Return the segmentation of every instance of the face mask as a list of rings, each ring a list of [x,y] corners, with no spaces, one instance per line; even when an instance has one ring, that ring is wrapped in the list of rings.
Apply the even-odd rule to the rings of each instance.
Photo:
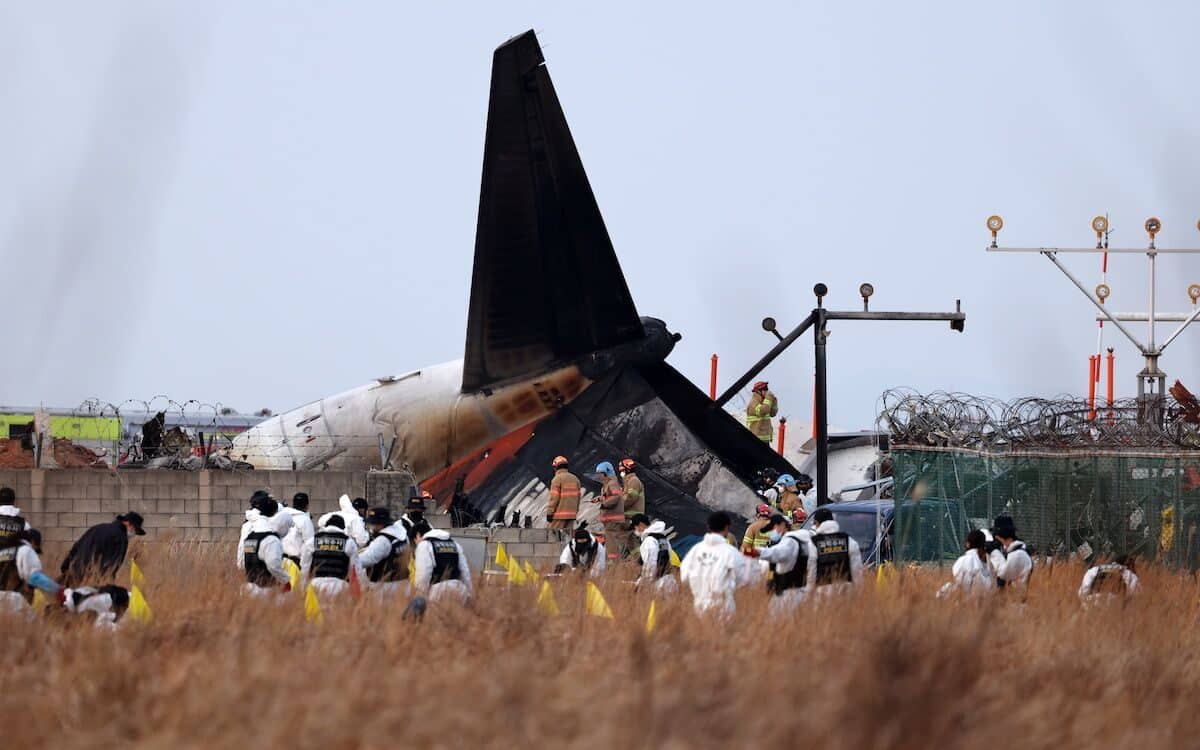
[[[779,531],[772,530],[769,534],[769,538],[772,543],[777,543],[782,539],[782,535]]]

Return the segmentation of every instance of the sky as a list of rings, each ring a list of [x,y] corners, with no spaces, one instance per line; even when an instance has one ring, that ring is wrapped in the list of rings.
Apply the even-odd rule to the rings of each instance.
[[[959,298],[968,317],[963,335],[943,324],[839,323],[829,337],[831,423],[856,428],[873,425],[881,392],[897,386],[1008,398],[1083,392],[1097,331],[1091,306],[1044,257],[986,253],[988,215],[1003,215],[1002,245],[1089,246],[1091,216],[1110,214],[1114,246],[1145,246],[1144,218],[1161,217],[1160,247],[1200,247],[1200,98],[1195,95],[1200,7],[1193,3],[561,3],[217,2],[4,3],[0,7],[0,278],[9,324],[0,329],[0,404],[70,406],[93,397],[114,403],[163,395],[250,410],[284,410],[389,374],[462,357],[492,50],[509,37],[534,28],[640,314],[662,318],[684,337],[668,361],[705,388],[711,354],[718,353],[725,386],[774,344],[759,322],[769,314],[787,331],[813,308],[812,285],[827,283],[830,308],[857,309],[860,282],[875,284],[874,309],[949,310]],[[766,370],[784,412],[805,421],[811,412],[813,354],[807,337]],[[1144,255],[1110,260],[1113,309],[1144,311],[1148,286]],[[1200,280],[1200,256],[1160,257],[1159,310],[1187,311],[1186,286]],[[1177,339],[1161,362],[1168,375],[1200,389],[1198,328]],[[1104,345],[1117,348],[1117,396],[1132,396],[1141,362],[1131,344],[1107,328]],[[1100,281],[1100,258],[1081,254],[1064,260],[1090,288]]]

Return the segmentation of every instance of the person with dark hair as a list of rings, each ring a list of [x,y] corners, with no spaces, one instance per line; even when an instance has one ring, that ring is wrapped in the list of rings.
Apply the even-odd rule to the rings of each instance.
[[[605,543],[586,529],[586,522],[575,530],[570,541],[565,545],[555,569],[556,574],[568,570],[587,571],[591,577],[597,577],[606,570],[607,557]]]
[[[291,507],[283,506],[280,510],[290,518],[291,524],[290,528],[282,539],[284,557],[299,566],[304,545],[314,536],[315,530],[311,517],[308,511],[309,503],[309,497],[307,493],[299,492],[294,495]]]
[[[92,526],[74,543],[61,565],[62,583],[72,588],[89,579],[112,580],[123,563],[126,556],[129,536],[145,534],[142,516],[134,511],[115,516],[115,521]]]
[[[666,536],[667,530],[666,524],[660,520],[652,520],[644,514],[636,514],[631,520],[634,535],[640,540],[639,556],[640,574],[635,583],[635,588],[640,590],[644,587],[652,590],[657,594],[673,594],[678,588],[678,582],[673,574],[671,560],[673,552],[670,541]]]
[[[11,488],[7,486],[0,487],[0,506],[16,506],[16,498],[15,491]]]
[[[1033,566],[1033,562],[1023,541],[1019,540],[1012,518],[1007,516],[998,516],[992,531],[992,536],[999,545],[999,549],[993,548],[990,553],[990,561],[996,576],[998,586],[1002,588],[1014,586],[1024,595]]]
[[[429,493],[423,492],[418,493],[414,487],[413,493],[407,501],[405,511],[400,520],[405,529],[410,540],[415,539],[414,529],[418,524],[425,523],[424,514],[426,507],[426,499]]]
[[[826,505],[818,508],[812,515],[814,526],[811,539],[816,551],[816,590],[822,592],[836,591],[861,584],[863,580],[863,567],[860,549],[855,538],[842,531],[831,510]]]
[[[410,549],[407,533],[403,525],[392,518],[391,511],[386,507],[377,507],[370,510],[366,518],[366,523],[371,535],[371,541],[359,555],[359,559],[373,587],[386,595],[392,595],[408,589]]]
[[[431,602],[436,602],[448,596],[456,598],[463,604],[469,603],[473,595],[471,572],[463,548],[443,529],[430,529],[421,533],[420,542],[416,545],[414,568],[414,587],[417,594]]]
[[[772,614],[787,614],[796,608],[808,593],[815,589],[817,552],[811,540],[811,532],[803,529],[792,530],[786,515],[776,513],[770,517],[768,525],[770,544],[762,549],[754,548],[748,553],[748,557],[757,558],[769,564],[770,576],[767,582],[768,593],[772,595],[769,606]]]
[[[719,511],[710,515],[707,523],[708,533],[690,549],[681,564],[680,575],[681,582],[688,585],[692,592],[694,609],[699,616],[711,611],[722,617],[732,617],[737,610],[734,595],[737,588],[762,579],[759,571],[734,547],[727,543],[726,536],[731,525],[731,519],[728,513]]]
[[[310,577],[312,587],[320,597],[333,597],[348,590],[352,573],[360,582],[366,577],[358,554],[359,546],[346,530],[345,514],[341,512],[332,512],[324,515],[319,519],[313,540],[305,545],[302,555],[302,572]]]
[[[0,612],[28,612],[33,596],[34,589],[40,589],[53,597],[59,594],[61,587],[43,572],[39,556],[40,534],[28,527],[18,508],[8,503],[0,507]]]
[[[247,513],[247,522],[243,526],[243,535],[239,543],[238,566],[246,575],[245,591],[253,595],[264,595],[290,591],[290,578],[283,566],[283,552],[278,523],[275,518],[278,514],[278,503],[266,493],[256,494],[252,499],[253,506]]]
[[[976,529],[969,532],[966,538],[964,554],[957,559],[952,568],[953,580],[944,585],[938,596],[946,595],[955,590],[972,595],[988,595],[994,593],[997,587],[994,573],[988,557],[987,548],[988,540],[983,530]]]
[[[1078,594],[1084,605],[1094,605],[1133,595],[1138,591],[1139,579],[1134,570],[1134,559],[1125,555],[1119,555],[1112,562],[1094,565],[1085,572]]]

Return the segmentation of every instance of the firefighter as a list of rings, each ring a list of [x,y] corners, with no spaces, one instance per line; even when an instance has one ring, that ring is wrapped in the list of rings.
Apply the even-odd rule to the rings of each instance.
[[[626,457],[619,462],[618,469],[623,490],[624,523],[623,536],[621,545],[628,555],[640,547],[641,539],[634,531],[633,519],[639,515],[644,515],[646,511],[646,501],[644,484],[637,475],[638,466],[634,460]]]
[[[1098,604],[1136,594],[1139,584],[1139,579],[1135,572],[1132,558],[1121,554],[1110,563],[1094,565],[1085,572],[1079,592],[1080,599],[1086,605]]]
[[[466,557],[461,546],[444,529],[429,529],[420,535],[415,554],[415,587],[418,594],[430,601],[436,601],[448,597],[454,597],[464,604],[469,603],[473,595],[471,574]]]
[[[756,517],[747,528],[742,540],[741,551],[747,553],[754,549],[762,549],[770,545],[769,528],[769,522],[772,515],[772,508],[766,504],[759,504],[756,508]]]
[[[756,471],[756,491],[759,496],[763,498],[764,502],[773,508],[777,506],[780,490],[778,484],[780,477],[779,472],[773,468],[767,467]]]
[[[770,545],[766,548],[750,550],[748,556],[769,563],[770,575],[767,582],[768,593],[772,595],[769,607],[773,614],[785,614],[795,609],[807,594],[815,589],[818,554],[809,531],[800,529],[792,530],[787,517],[778,513],[772,515],[768,522]]]
[[[286,592],[290,590],[290,579],[283,567],[283,554],[281,538],[275,517],[278,511],[278,502],[269,497],[255,499],[256,507],[247,512],[248,521],[239,545],[238,567],[244,571],[247,579],[245,590],[254,595],[264,595],[281,591]]]
[[[566,570],[573,570],[588,571],[591,577],[598,577],[606,568],[606,549],[604,543],[588,531],[585,524],[574,531],[572,539],[565,545],[555,569],[555,573],[561,573]]]
[[[827,592],[841,590],[859,585],[863,580],[861,552],[856,540],[841,530],[829,507],[820,507],[813,513],[815,527],[811,539],[816,551],[816,591]]]
[[[597,465],[596,470],[602,483],[600,496],[592,501],[600,504],[599,520],[603,525],[603,535],[605,544],[615,559],[623,554],[622,534],[625,521],[623,489],[611,462],[605,461]]]
[[[35,588],[43,590],[52,597],[57,596],[62,588],[42,571],[41,562],[34,544],[34,531],[28,528],[17,507],[6,503],[0,510],[0,612],[28,612]]]
[[[371,541],[358,557],[370,582],[384,594],[393,594],[408,589],[409,546],[407,533],[403,525],[392,518],[390,509],[384,507],[377,507],[370,510],[366,518],[366,524],[371,534]]]
[[[635,589],[640,590],[644,587],[658,593],[669,594],[677,591],[678,585],[672,573],[671,557],[672,547],[666,536],[666,524],[659,520],[651,522],[650,518],[644,514],[637,514],[631,520],[634,535],[641,539],[639,564],[641,573],[635,583]]]
[[[701,541],[692,546],[681,563],[680,580],[691,588],[694,608],[697,614],[702,615],[711,611],[722,617],[730,617],[735,614],[736,608],[734,593],[738,587],[750,584],[761,578],[759,571],[725,539],[732,521],[727,513],[720,511],[710,515],[707,524],[708,532]]]
[[[770,392],[767,381],[759,381],[752,386],[752,396],[747,407],[747,426],[754,435],[764,442],[770,444],[774,436],[772,420],[778,413],[778,403],[776,397]]]
[[[552,462],[554,474],[550,484],[547,512],[547,521],[550,529],[569,530],[575,525],[582,490],[580,479],[570,472],[568,459],[561,455],[555,457]]]
[[[797,480],[791,474],[783,474],[778,479],[779,492],[777,510],[785,516],[792,516],[797,509],[806,516]]]
[[[339,512],[325,514],[318,520],[318,528],[312,541],[305,545],[302,556],[302,572],[309,576],[312,587],[320,597],[335,597],[349,588],[352,575],[360,582],[365,576],[358,555],[358,545],[355,539],[347,532],[344,513]]]

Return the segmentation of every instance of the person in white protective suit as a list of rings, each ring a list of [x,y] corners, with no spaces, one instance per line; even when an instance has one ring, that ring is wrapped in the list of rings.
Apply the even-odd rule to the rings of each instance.
[[[349,590],[351,577],[355,578],[362,584],[366,577],[358,554],[359,546],[346,530],[344,513],[332,512],[324,515],[319,519],[313,540],[306,544],[302,552],[302,572],[308,577],[315,592],[322,599],[335,597]]]
[[[651,522],[650,518],[644,514],[636,514],[630,519],[634,535],[642,540],[639,549],[640,573],[634,584],[637,590],[648,590],[658,594],[674,594],[678,589],[678,583],[671,566],[672,548],[670,542],[666,537],[667,528],[664,522],[658,520]]]
[[[467,605],[473,596],[473,588],[470,569],[461,545],[454,541],[446,530],[428,528],[428,524],[423,521],[413,526],[416,536],[414,585],[417,594],[432,602],[450,598]]]
[[[1109,563],[1094,565],[1085,572],[1078,594],[1084,605],[1094,605],[1123,600],[1138,593],[1139,579],[1135,572],[1132,558],[1122,554]]]
[[[857,541],[851,536],[842,532],[830,509],[823,506],[813,512],[814,526],[810,540],[816,549],[816,594],[827,594],[860,586],[864,578],[861,552]]]
[[[314,524],[308,511],[309,503],[309,497],[307,493],[299,492],[294,495],[291,506],[284,506],[279,510],[287,515],[291,522],[291,527],[282,539],[283,552],[285,559],[291,560],[298,567],[300,567],[302,551],[305,543],[313,538],[315,531]]]
[[[0,507],[0,613],[6,612],[32,614],[29,604],[32,600],[34,589],[40,589],[50,596],[57,597],[62,588],[43,572],[41,562],[34,545],[36,531],[29,528],[17,507],[7,504]]]
[[[1033,568],[1033,561],[1023,541],[1018,539],[1013,520],[1007,516],[1000,516],[995,519],[995,524],[991,532],[1000,548],[991,550],[989,558],[997,579],[997,585],[1003,589],[1013,589],[1023,600]]]
[[[129,591],[123,587],[112,585],[106,585],[97,588],[89,587],[68,588],[63,591],[63,607],[65,611],[78,616],[93,617],[97,628],[116,630],[128,608],[130,600]]]
[[[270,518],[270,524],[282,544],[284,539],[290,534],[294,527],[291,516],[266,490],[258,490],[253,493],[250,500],[250,507],[245,513],[245,520],[241,526],[236,562],[238,569],[244,569],[243,558],[243,545],[247,537],[256,523],[265,518]],[[266,514],[262,511],[269,506],[272,510],[270,514]]]
[[[339,510],[334,512],[343,518],[345,532],[356,544],[358,549],[365,548],[370,540],[362,515],[348,495],[344,494],[339,499]],[[359,503],[365,506],[365,499]]]
[[[995,574],[987,554],[988,538],[984,531],[976,528],[967,535],[964,554],[957,559],[952,568],[952,580],[943,585],[937,594],[940,598],[956,592],[973,596],[992,596],[997,590]]]
[[[237,566],[245,572],[247,582],[243,588],[247,593],[257,596],[267,596],[290,591],[290,578],[283,566],[283,551],[281,539],[290,527],[290,518],[278,512],[278,503],[268,496],[254,500],[256,506],[246,512],[247,521],[243,526],[238,551]]]
[[[377,507],[370,510],[366,519],[366,523],[371,533],[371,542],[359,554],[359,560],[373,589],[385,596],[408,592],[410,549],[406,529],[402,523],[393,519],[387,507]]]
[[[606,570],[607,556],[605,544],[582,525],[574,531],[571,539],[564,547],[554,571],[560,574],[567,570],[576,571],[586,571],[590,577],[598,577]]]
[[[771,542],[767,547],[754,549],[747,553],[748,557],[756,558],[769,564],[770,575],[767,581],[767,589],[770,596],[769,608],[772,614],[786,614],[794,610],[816,586],[817,559],[818,553],[812,542],[810,531],[801,529],[792,530],[786,516],[776,513],[770,517],[768,528]]]
[[[722,511],[710,515],[707,523],[708,533],[688,551],[682,562],[680,570],[680,581],[691,589],[695,613],[702,615],[710,611],[722,617],[732,617],[736,611],[735,592],[737,588],[763,580],[759,569],[740,553],[738,549],[728,543],[726,537],[731,524],[730,516]]]

